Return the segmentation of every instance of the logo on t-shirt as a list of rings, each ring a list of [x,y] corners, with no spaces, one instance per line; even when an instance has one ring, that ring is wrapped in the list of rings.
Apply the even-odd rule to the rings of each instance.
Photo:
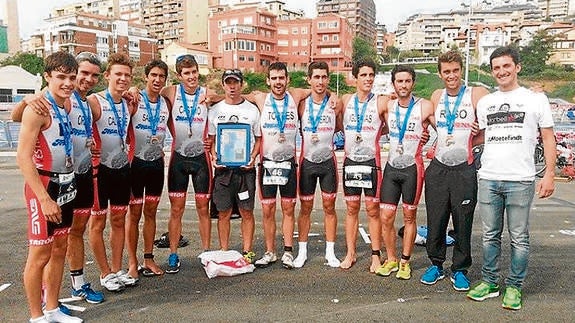
[[[525,116],[525,112],[498,112],[491,114],[487,115],[487,124],[488,126],[500,124],[511,124],[516,123],[520,124],[524,123]]]

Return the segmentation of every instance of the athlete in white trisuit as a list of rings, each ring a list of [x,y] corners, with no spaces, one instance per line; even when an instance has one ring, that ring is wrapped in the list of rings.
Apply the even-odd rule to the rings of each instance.
[[[199,85],[199,67],[193,55],[186,54],[179,56],[176,60],[176,72],[180,84],[166,87],[160,93],[170,102],[172,107],[168,124],[173,139],[169,164],[167,185],[170,202],[170,217],[168,223],[169,243],[170,252],[166,273],[174,274],[180,271],[180,261],[178,253],[178,246],[182,231],[182,218],[184,213],[190,177],[194,188],[195,208],[198,218],[199,234],[202,250],[209,250],[211,246],[211,222],[209,210],[212,176],[212,165],[204,143],[207,138],[208,106],[204,98],[213,95],[212,91]]]
[[[407,279],[411,277],[410,259],[414,244],[416,233],[416,213],[422,188],[424,171],[421,150],[423,145],[422,138],[433,118],[433,109],[430,101],[414,97],[412,93],[415,81],[415,72],[411,66],[397,65],[392,71],[392,81],[398,98],[389,102],[384,113],[386,122],[389,127],[390,143],[388,162],[384,170],[380,197],[381,207],[382,232],[387,255],[387,259],[381,267],[375,273],[382,276],[388,276],[393,272],[397,272],[396,277],[400,279]],[[399,262],[396,253],[396,232],[394,226],[397,207],[401,198],[403,209],[404,232],[401,259]]]
[[[281,199],[282,221],[282,229],[284,245],[284,253],[281,259],[283,266],[288,269],[293,268],[293,237],[295,222],[294,211],[297,198],[297,181],[296,138],[299,127],[299,120],[297,107],[302,99],[309,95],[310,91],[301,89],[286,89],[290,81],[286,65],[280,62],[275,62],[268,67],[267,83],[271,89],[270,93],[256,93],[253,98],[260,111],[260,125],[262,133],[262,142],[260,156],[259,180],[260,198],[262,202],[263,224],[266,251],[263,257],[254,262],[257,267],[265,267],[277,260],[275,247],[276,225],[275,217],[277,192],[279,191]]]
[[[309,64],[308,69],[307,79],[312,91],[311,95],[300,103],[299,110],[302,138],[302,145],[300,158],[299,179],[299,191],[301,207],[298,219],[298,255],[294,261],[294,267],[298,268],[302,267],[307,259],[307,245],[311,222],[310,218],[318,179],[322,193],[326,242],[325,257],[327,264],[331,267],[340,267],[340,261],[335,255],[334,247],[336,238],[337,218],[335,207],[335,200],[337,193],[337,171],[335,155],[333,151],[333,136],[336,130],[342,129],[342,104],[338,99],[335,109],[328,107],[329,96],[327,92],[327,87],[329,79],[329,68],[326,62],[318,61]]]
[[[381,265],[380,259],[381,239],[381,225],[379,213],[379,190],[381,182],[381,163],[379,142],[384,126],[384,117],[383,112],[389,99],[387,96],[379,96],[371,92],[375,76],[376,66],[374,62],[369,60],[362,60],[353,64],[352,73],[356,80],[357,93],[344,95],[342,99],[345,108],[343,118],[345,141],[345,156],[343,174],[343,185],[346,204],[347,208],[345,224],[347,254],[340,267],[347,270],[357,261],[356,250],[356,243],[359,224],[358,218],[362,191],[365,195],[365,203],[371,241],[371,263],[368,271],[374,273]]]
[[[130,169],[131,194],[128,221],[126,228],[126,242],[129,259],[129,265],[128,274],[132,277],[138,277],[139,271],[145,276],[152,276],[164,274],[162,270],[154,261],[153,248],[154,237],[156,232],[156,214],[164,184],[164,155],[163,150],[170,108],[168,102],[160,95],[160,91],[164,87],[168,73],[168,67],[165,62],[156,59],[147,63],[144,68],[146,87],[140,94],[139,103],[132,117],[128,134],[131,142],[130,149],[131,162]],[[142,267],[138,270],[137,248],[139,236],[139,225],[142,214],[144,214],[143,234],[144,250]]]
[[[124,54],[113,54],[108,57],[108,64],[104,75],[108,82],[108,89],[88,96],[88,102],[93,109],[94,125],[94,139],[100,154],[94,162],[97,183],[96,188],[96,198],[92,212],[89,237],[96,261],[100,270],[100,284],[110,291],[120,291],[126,286],[134,286],[138,280],[122,269],[123,250],[125,242],[125,218],[128,208],[130,196],[129,169],[127,133],[129,123],[133,110],[122,97],[122,93],[128,89],[132,78],[132,61]],[[110,232],[111,263],[108,262],[103,236],[108,212],[109,208],[111,233]]]

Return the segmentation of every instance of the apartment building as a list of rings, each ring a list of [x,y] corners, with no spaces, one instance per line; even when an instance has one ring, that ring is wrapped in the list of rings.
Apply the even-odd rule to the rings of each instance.
[[[557,34],[553,46],[553,51],[551,56],[548,61],[548,63],[561,65],[566,66],[575,67],[575,26],[564,31],[561,27],[562,32]],[[550,27],[546,30],[551,31],[548,29],[554,27]]]
[[[348,75],[352,65],[352,57],[354,28],[347,18],[337,14],[326,14],[316,17],[313,21],[312,25],[310,61],[315,61],[322,60],[327,62],[330,67],[330,72],[338,72],[345,71]]]
[[[512,44],[512,37],[513,27],[506,24],[498,24],[484,25],[481,24],[473,26],[476,37],[476,41],[472,48],[474,49],[475,55],[475,59],[471,59],[471,63],[479,65],[490,63],[490,56],[496,48],[507,45]]]
[[[353,36],[360,37],[374,44],[376,40],[376,9],[374,0],[319,0],[316,5],[318,16],[330,13],[338,14],[347,18],[353,29]]]
[[[142,22],[149,31],[150,35],[158,40],[158,46],[160,50],[172,43],[177,42],[185,42],[193,44],[206,44],[208,40],[208,26],[209,6],[217,4],[217,0],[143,0]]]
[[[69,14],[54,17],[47,19],[48,27],[31,36],[30,45],[30,50],[40,57],[45,57],[54,52],[64,50],[76,54],[85,51],[96,53],[102,60],[106,60],[110,53],[118,52],[127,54],[139,65],[143,65],[153,58],[159,56],[156,40],[148,36],[146,26],[130,24],[125,20],[119,20],[99,15],[80,12],[74,12]]]
[[[307,66],[311,60],[312,44],[311,37],[312,27],[314,20],[310,19],[299,19],[295,20],[277,20],[277,34],[278,39],[277,43],[278,57],[278,61],[285,62],[290,71],[297,70],[306,70]]]
[[[565,18],[569,15],[569,0],[538,0],[538,5],[541,10],[544,17],[551,20],[561,20]]]
[[[213,13],[208,22],[209,28],[209,49],[213,54],[213,67],[222,69],[227,68],[235,68],[255,72],[264,72],[271,62],[277,61],[278,55],[277,16],[264,8],[256,7],[246,7],[248,8],[228,10]]]
[[[385,36],[386,38],[387,31],[386,26],[383,24],[378,23],[376,26],[376,44],[375,42],[376,50],[377,54],[381,56],[385,53],[387,45]]]

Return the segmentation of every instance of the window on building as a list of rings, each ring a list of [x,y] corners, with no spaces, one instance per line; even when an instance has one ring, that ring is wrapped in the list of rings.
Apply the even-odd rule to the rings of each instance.
[[[246,25],[252,25],[253,23],[253,17],[251,16],[246,16],[248,17],[244,17],[243,22]]]
[[[301,27],[301,34],[307,34],[308,32],[308,28],[306,27]]]
[[[328,28],[338,28],[338,21],[333,21],[331,22],[328,23]]]
[[[335,41],[339,41],[339,35],[335,34],[332,36],[332,40]]]
[[[289,30],[285,28],[281,28],[277,30],[279,36],[280,35],[287,35],[289,34]]]
[[[245,61],[246,59],[247,58],[243,55],[239,55],[239,61]]]
[[[234,42],[232,41],[226,41],[224,44],[224,51],[230,51],[235,49]]]
[[[9,89],[0,88],[0,102],[13,102],[12,91],[13,90]]]
[[[322,37],[322,41],[326,42],[329,41],[329,35],[323,35]]]
[[[230,19],[230,23],[228,24],[233,25],[237,25],[238,23],[238,19],[236,18],[232,19]]]
[[[289,41],[284,39],[285,40],[278,40],[278,47],[285,47],[289,46]]]
[[[326,29],[327,27],[327,23],[325,22],[318,22],[318,29]]]
[[[297,27],[293,27],[291,33],[295,35],[298,34],[299,31]]]
[[[255,60],[254,56],[248,56],[248,61],[250,62],[254,62]]]
[[[299,46],[299,43],[297,39],[293,40],[292,41],[292,46]]]
[[[306,39],[301,39],[301,46],[307,46],[308,44],[308,40]]]

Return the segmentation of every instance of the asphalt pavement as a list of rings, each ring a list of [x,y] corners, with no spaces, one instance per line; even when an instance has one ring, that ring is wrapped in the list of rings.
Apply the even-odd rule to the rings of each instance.
[[[321,206],[317,201],[312,216],[312,227],[308,250],[308,261],[302,269],[284,270],[279,262],[265,269],[257,269],[252,273],[239,276],[208,279],[197,256],[201,251],[192,194],[184,218],[183,234],[191,240],[190,245],[179,250],[182,263],[181,271],[177,274],[151,278],[141,277],[139,285],[118,293],[105,292],[106,302],[95,305],[80,301],[68,303],[80,309],[74,313],[89,322],[181,322],[204,321],[230,322],[234,321],[319,322],[447,322],[464,321],[487,322],[519,321],[528,322],[575,322],[575,263],[574,259],[575,229],[575,182],[558,182],[554,196],[544,200],[536,199],[532,209],[531,222],[531,254],[528,274],[523,291],[524,307],[519,312],[501,309],[501,297],[479,302],[467,300],[465,294],[454,290],[447,278],[432,286],[423,285],[418,280],[429,264],[424,247],[415,247],[412,259],[412,279],[402,282],[393,276],[385,278],[368,273],[370,246],[358,235],[358,261],[350,270],[330,268],[324,265],[323,224]],[[29,317],[22,281],[22,273],[26,256],[26,216],[23,198],[23,180],[16,166],[13,153],[0,153],[0,322],[26,322]],[[481,231],[480,214],[476,213],[472,241],[474,260],[469,276],[473,283],[480,278],[481,260]],[[338,230],[336,254],[342,260],[346,251],[344,231],[345,206],[341,193],[337,199]],[[264,252],[261,210],[256,208],[255,250],[259,258]],[[165,193],[160,203],[157,238],[166,230],[169,211],[168,199]],[[101,289],[97,280],[97,267],[88,248],[85,273],[96,289]],[[231,248],[241,251],[240,220],[232,220]],[[506,275],[509,262],[509,240],[506,232],[503,239],[502,273]],[[168,249],[155,249],[155,260],[165,267],[168,255]],[[60,297],[69,298],[69,279],[66,273]],[[425,224],[425,207],[422,200],[418,212],[418,224]],[[217,247],[216,219],[212,221],[212,247]],[[360,230],[367,231],[367,220],[363,209],[360,215]],[[276,239],[279,253],[283,245],[279,233]],[[449,247],[446,268],[450,265],[451,251]],[[395,226],[400,227],[402,218],[399,213]],[[277,218],[279,228],[282,221],[278,211]]]

